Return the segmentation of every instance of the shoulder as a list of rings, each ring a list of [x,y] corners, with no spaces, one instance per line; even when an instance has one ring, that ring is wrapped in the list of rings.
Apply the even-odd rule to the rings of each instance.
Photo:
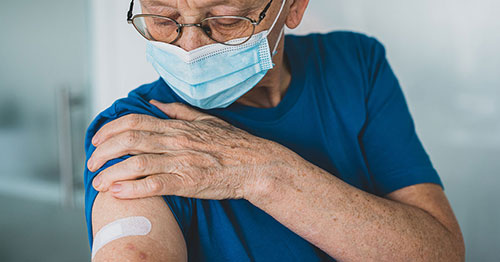
[[[293,55],[293,62],[299,64],[298,70],[306,72],[308,76],[317,79],[322,79],[318,83],[325,88],[325,92],[332,95],[339,92],[344,93],[351,99],[358,99],[363,102],[363,97],[367,95],[373,84],[380,66],[386,63],[385,48],[377,38],[362,33],[349,31],[333,31],[328,33],[313,33],[306,35],[287,35],[285,42],[285,47],[289,55]]]
[[[92,246],[92,208],[94,201],[99,193],[92,187],[92,181],[96,175],[103,170],[124,160],[132,156],[128,154],[108,161],[97,171],[91,172],[87,167],[88,160],[96,148],[91,141],[96,132],[107,123],[128,114],[145,114],[164,119],[170,118],[158,108],[149,103],[152,98],[162,102],[176,102],[174,97],[169,93],[168,88],[163,80],[159,79],[158,81],[143,85],[129,92],[127,96],[116,100],[113,104],[95,116],[86,131],[85,138],[85,148],[86,158],[84,172],[85,204],[85,208],[89,237],[90,243]],[[191,199],[174,196],[164,196],[164,200],[166,201],[183,232],[189,225],[189,223]],[[109,200],[104,206],[105,209],[109,204]],[[141,201],[134,201],[139,203]],[[137,205],[144,205],[142,203]],[[140,211],[138,209],[133,210]]]
[[[287,35],[286,45],[291,45],[291,48],[296,52],[308,53],[314,50],[322,54],[324,58],[336,58],[347,57],[368,58],[375,52],[384,51],[384,47],[378,39],[363,33],[350,31],[333,31],[328,33],[313,33],[306,35]]]
[[[95,116],[87,128],[85,138],[85,149],[88,151],[91,147],[91,140],[94,134],[103,126],[107,123],[128,114],[146,114],[160,118],[167,119],[167,115],[153,105],[149,103],[149,100],[154,99],[164,102],[175,102],[175,98],[168,93],[168,91],[163,80],[159,79],[156,81],[142,85],[135,89],[130,91],[127,96],[116,100],[113,104]]]
[[[369,85],[375,72],[380,64],[385,62],[386,58],[385,48],[381,42],[376,38],[362,33],[349,31],[334,31],[327,33],[313,33],[301,36],[289,35],[285,44],[291,45],[287,48],[293,55],[297,56],[297,60],[304,64],[305,70],[312,67],[317,68],[316,72],[328,78],[332,81],[339,78],[353,80],[349,76],[362,81]]]
[[[355,44],[364,45],[377,40],[375,38],[364,33],[352,31],[345,31],[338,30],[325,33],[312,33],[304,35],[300,35],[288,34],[286,35],[291,39],[295,39],[296,41],[311,42],[327,42],[331,44],[341,45],[350,44]]]

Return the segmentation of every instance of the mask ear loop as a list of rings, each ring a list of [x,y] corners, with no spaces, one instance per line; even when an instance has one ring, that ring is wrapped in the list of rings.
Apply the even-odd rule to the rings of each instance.
[[[284,26],[280,32],[278,39],[277,37],[277,42],[276,42],[274,47],[273,49],[272,56],[274,56],[277,52],[276,50],[281,39],[283,35],[284,31]]]
[[[265,36],[267,37],[274,27],[278,20],[286,2],[286,0],[283,0],[281,5],[277,16],[273,22],[273,23],[268,31],[268,34]],[[272,52],[272,56],[274,56],[277,52],[276,50],[280,41],[282,36],[283,36],[284,30],[284,26],[281,30],[279,35],[275,44]],[[273,65],[274,67],[274,64]]]
[[[277,22],[280,15],[283,9],[286,2],[286,0],[282,0],[284,1],[282,3],[279,11],[278,14],[273,23],[269,29],[268,32],[271,32]]]

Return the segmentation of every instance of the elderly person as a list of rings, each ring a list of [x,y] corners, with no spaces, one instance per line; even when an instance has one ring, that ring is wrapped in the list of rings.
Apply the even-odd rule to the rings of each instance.
[[[443,189],[443,185],[418,137],[402,91],[386,59],[384,47],[375,39],[358,33],[340,32],[302,36],[284,35],[284,25],[292,29],[299,26],[309,0],[141,0],[141,14],[133,11],[133,0],[127,18],[147,42],[147,57],[161,77],[156,81],[137,88],[98,115],[87,130],[85,143],[87,154],[85,177],[87,223],[93,261],[436,261],[463,261],[465,251],[461,231]]]

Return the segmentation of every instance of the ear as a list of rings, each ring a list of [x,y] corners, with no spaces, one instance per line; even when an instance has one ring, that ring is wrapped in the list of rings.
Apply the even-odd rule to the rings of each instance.
[[[293,29],[297,27],[300,23],[302,19],[309,2],[309,0],[289,0],[292,2],[291,3],[289,11],[285,24],[286,24],[288,28]]]

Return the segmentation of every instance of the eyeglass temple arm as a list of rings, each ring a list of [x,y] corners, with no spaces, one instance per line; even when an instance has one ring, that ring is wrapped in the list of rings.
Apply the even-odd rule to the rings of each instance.
[[[257,23],[258,24],[265,18],[267,10],[268,10],[273,0],[270,0],[266,6],[265,6],[264,10],[260,13],[259,17],[259,21],[258,19]]]
[[[134,0],[131,0],[130,6],[129,10],[127,14],[127,21],[129,21],[130,22],[133,15],[132,10],[133,12]]]

